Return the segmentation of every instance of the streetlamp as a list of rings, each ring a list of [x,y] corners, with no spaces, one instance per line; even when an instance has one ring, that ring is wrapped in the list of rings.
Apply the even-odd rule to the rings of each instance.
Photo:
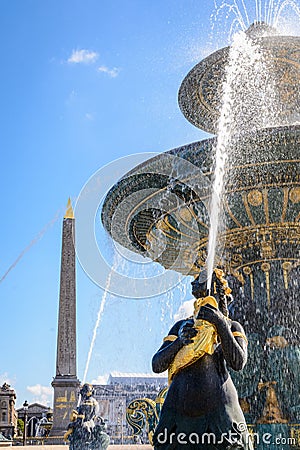
[[[26,444],[27,425],[27,419],[28,405],[29,407],[27,400],[25,400],[24,404],[23,402],[24,414],[24,425],[23,442],[23,446],[27,445]]]

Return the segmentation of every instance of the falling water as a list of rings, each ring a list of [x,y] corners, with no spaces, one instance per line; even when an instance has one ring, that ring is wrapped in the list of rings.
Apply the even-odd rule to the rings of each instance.
[[[272,25],[277,28],[280,19],[282,16],[282,14],[287,7],[290,7],[296,15],[300,18],[300,9],[297,3],[293,0],[284,0],[283,2],[278,4],[274,12],[273,16]]]
[[[215,22],[220,14],[226,12],[226,20],[233,13],[234,18],[231,24],[230,35],[232,34],[237,24],[241,31],[233,36],[233,43],[229,51],[228,65],[226,69],[223,87],[223,95],[218,128],[217,140],[215,148],[215,167],[213,181],[213,188],[210,207],[210,225],[207,262],[208,282],[208,288],[210,288],[212,273],[215,261],[215,255],[221,215],[221,204],[225,170],[233,137],[242,132],[249,132],[264,127],[280,125],[276,123],[278,106],[274,84],[270,74],[271,72],[264,62],[259,49],[247,35],[243,33],[250,24],[249,17],[244,0],[241,0],[239,5],[237,0],[228,1],[224,0],[219,3],[215,0],[215,13],[212,17]],[[264,21],[276,28],[284,10],[290,7],[300,19],[300,8],[295,0],[255,0],[255,23]],[[256,93],[257,98],[252,99],[243,95],[242,91]],[[264,123],[258,123],[261,119]]]
[[[208,244],[207,269],[208,277],[207,286],[210,291],[214,264],[218,232],[219,226],[219,222],[221,202],[221,196],[223,188],[223,185],[225,166],[227,158],[227,150],[230,140],[232,120],[232,102],[233,98],[232,87],[235,65],[236,67],[238,61],[236,53],[236,46],[234,42],[230,50],[229,59],[225,81],[223,85],[223,101],[218,128],[218,136],[215,151],[215,168],[211,202],[210,207],[210,224]]]
[[[250,14],[247,10],[244,0],[223,0],[219,1],[215,0],[214,2],[215,10],[211,17],[212,23],[212,28],[214,31],[215,23],[221,14],[225,15],[225,21],[228,21],[229,17],[233,14],[230,25],[229,39],[237,29],[244,31],[250,26]],[[274,27],[278,27],[284,11],[289,7],[300,19],[300,10],[298,2],[295,0],[253,0],[253,6],[255,6],[255,17],[253,17],[252,21],[257,22],[263,21]],[[224,20],[222,20],[222,29],[224,29]]]
[[[241,10],[235,0],[232,1],[234,2],[230,3],[226,1],[222,1],[219,6],[216,1],[214,2],[215,10],[211,17],[211,24],[212,32],[214,32],[214,28],[219,16],[222,13],[226,12],[226,20],[231,13],[235,16],[231,24],[231,30],[229,35],[230,37],[236,23],[241,30],[245,31],[250,24],[248,13],[245,5],[244,0],[241,0],[242,8]]]
[[[232,158],[232,151],[233,145],[239,135],[253,131],[257,129],[267,127],[277,122],[274,116],[276,109],[276,93],[269,70],[260,51],[260,47],[244,32],[239,32],[234,36],[233,43],[229,50],[228,61],[225,71],[225,77],[222,88],[221,106],[215,148],[215,164],[213,180],[213,186],[210,207],[210,228],[209,232],[207,266],[208,278],[207,288],[210,289],[212,275],[214,266],[218,234],[220,230],[221,216],[221,206],[225,171],[228,158]]]
[[[11,271],[11,270],[15,268],[18,263],[23,257],[31,248],[34,244],[35,244],[41,239],[48,230],[50,228],[54,225],[61,215],[63,210],[59,209],[56,213],[53,219],[47,224],[45,226],[31,241],[21,252],[16,259],[10,266],[2,276],[0,279],[0,283],[2,283]]]
[[[94,328],[91,342],[88,354],[85,368],[82,383],[83,385],[86,381],[86,379],[89,368],[90,362],[94,347],[96,339],[97,333],[103,313],[107,298],[109,291],[110,284],[112,275],[116,268],[117,263],[114,263],[108,276],[105,288],[100,304],[97,316],[96,322]],[[79,406],[81,399],[79,395],[78,405],[76,406]]]

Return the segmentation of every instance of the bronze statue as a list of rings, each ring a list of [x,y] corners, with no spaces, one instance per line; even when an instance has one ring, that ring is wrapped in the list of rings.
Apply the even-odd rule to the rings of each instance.
[[[68,426],[68,429],[64,437],[65,440],[69,440],[70,444],[70,450],[106,450],[110,441],[109,437],[105,432],[105,423],[102,417],[98,415],[99,407],[97,400],[93,396],[93,386],[87,383],[83,385],[80,391],[81,399],[79,407],[73,411],[70,419],[71,421]]]
[[[242,370],[247,360],[247,339],[241,324],[229,319],[227,305],[231,298],[231,292],[221,270],[215,269],[212,283],[214,296],[207,295],[206,281],[198,276],[192,283],[192,293],[196,298],[194,316],[176,323],[172,328],[152,360],[153,372],[160,373],[168,369],[170,386],[162,409],[158,425],[153,436],[154,448],[158,450],[174,449],[233,450],[237,449],[252,450],[252,446],[243,414],[238,401],[237,393],[226,366],[238,371]]]

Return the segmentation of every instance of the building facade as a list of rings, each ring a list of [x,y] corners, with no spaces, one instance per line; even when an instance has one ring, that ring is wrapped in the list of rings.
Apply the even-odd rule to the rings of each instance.
[[[7,438],[10,439],[14,437],[16,433],[17,429],[17,413],[15,409],[16,394],[13,388],[5,382],[0,388],[0,433]]]
[[[40,425],[46,422],[51,422],[53,414],[52,408],[37,403],[33,403],[28,406],[26,417],[27,430],[26,434],[28,438],[31,437],[42,437],[44,430]],[[25,414],[24,407],[17,409],[17,413],[18,419],[25,421]]]
[[[132,373],[128,373],[112,372],[109,377],[107,384],[103,385],[94,385],[94,396],[99,403],[99,413],[103,418],[107,425],[107,432],[109,435],[112,443],[119,444],[124,444],[133,442],[133,431],[126,421],[126,410],[129,404],[134,400],[147,398],[154,400],[162,389],[168,385],[168,381],[166,375],[159,375]],[[148,438],[146,428],[140,436],[141,443],[148,443]]]

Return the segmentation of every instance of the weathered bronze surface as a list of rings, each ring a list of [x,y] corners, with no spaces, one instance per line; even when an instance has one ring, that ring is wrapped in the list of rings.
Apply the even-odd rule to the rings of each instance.
[[[80,390],[81,399],[80,403],[76,410],[73,409],[67,431],[64,436],[65,441],[69,441],[70,446],[70,450],[106,450],[109,444],[110,439],[106,432],[106,426],[102,417],[98,415],[99,409],[99,405],[97,401],[93,396],[93,389],[92,385],[85,383]]]

